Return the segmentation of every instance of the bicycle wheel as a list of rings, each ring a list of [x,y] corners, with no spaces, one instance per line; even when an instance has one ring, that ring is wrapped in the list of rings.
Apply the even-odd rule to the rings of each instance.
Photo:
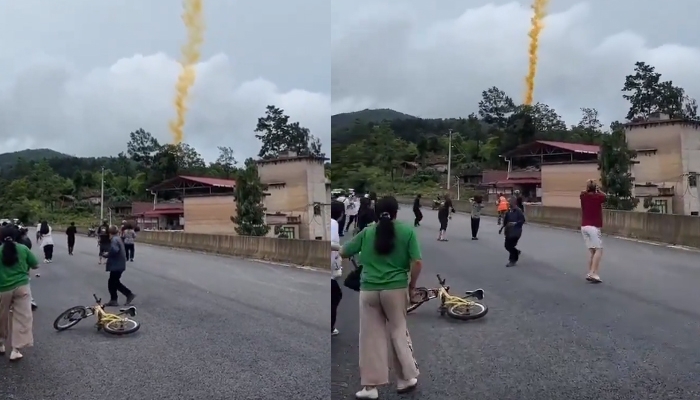
[[[65,311],[57,317],[52,326],[58,331],[63,331],[70,328],[74,326],[78,323],[83,319],[87,317],[88,312],[87,307],[81,306],[75,306]]]
[[[452,318],[460,320],[472,320],[481,318],[485,316],[488,312],[488,307],[480,303],[476,302],[469,301],[464,303],[450,305],[446,311],[448,315]]]
[[[134,333],[140,329],[140,323],[132,319],[128,318],[120,318],[120,319],[107,322],[103,327],[104,331],[110,334],[117,335],[125,335]]]

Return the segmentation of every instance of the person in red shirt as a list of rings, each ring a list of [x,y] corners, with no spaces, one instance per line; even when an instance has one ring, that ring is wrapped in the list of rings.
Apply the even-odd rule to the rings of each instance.
[[[597,184],[593,179],[587,182],[586,190],[581,193],[580,197],[582,221],[581,224],[581,232],[587,247],[590,253],[590,258],[588,264],[589,270],[586,279],[588,282],[598,283],[602,282],[598,273],[603,250],[602,237],[603,215],[603,205],[606,199],[606,195],[601,192]]]

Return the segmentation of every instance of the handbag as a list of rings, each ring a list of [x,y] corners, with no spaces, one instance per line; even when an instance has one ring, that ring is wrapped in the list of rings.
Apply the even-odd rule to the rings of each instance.
[[[349,273],[346,277],[344,281],[344,286],[352,290],[359,292],[360,290],[360,286],[362,267],[361,265],[357,265],[354,258],[350,258],[351,261],[355,267],[355,269]]]

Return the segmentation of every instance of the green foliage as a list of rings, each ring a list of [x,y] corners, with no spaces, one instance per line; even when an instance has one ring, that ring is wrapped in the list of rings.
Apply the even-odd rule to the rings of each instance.
[[[364,110],[355,112],[336,114],[331,117],[331,128],[334,129],[346,128],[358,121],[378,123],[402,119],[416,119],[416,117],[389,109],[366,109]]]
[[[270,104],[266,109],[266,116],[259,118],[255,132],[259,132],[254,136],[261,141],[262,145],[258,156],[263,159],[277,158],[284,153],[290,151],[295,152],[300,155],[306,155],[325,156],[322,152],[320,140],[312,135],[308,129],[303,127],[297,122],[290,122],[290,117],[285,114],[283,110]]]
[[[265,236],[269,231],[269,226],[265,225],[265,209],[263,205],[264,195],[264,188],[259,178],[257,164],[252,158],[245,161],[245,168],[239,171],[235,194],[235,199],[237,207],[237,215],[230,218],[236,225],[235,230],[239,235],[248,236]]]
[[[607,194],[606,208],[621,210],[632,210],[636,207],[638,200],[632,196],[633,188],[633,178],[631,173],[632,161],[636,155],[634,151],[629,149],[627,143],[623,129],[617,129],[610,134],[605,136],[601,144],[601,150],[599,160],[599,169],[601,173],[602,190]]]
[[[122,152],[114,157],[74,157],[46,149],[28,150],[0,155],[0,218],[19,218],[26,223],[46,219],[55,224],[65,224],[71,221],[84,224],[93,223],[99,215],[100,206],[93,201],[100,197],[102,173],[104,167],[105,206],[109,207],[115,203],[153,200],[146,188],[179,175],[187,175],[237,180],[241,191],[239,198],[242,202],[250,191],[252,198],[242,209],[247,213],[245,219],[253,224],[265,215],[251,205],[261,203],[262,198],[259,179],[250,174],[257,173],[255,166],[248,165],[240,171],[232,148],[219,146],[219,156],[215,162],[207,164],[199,153],[188,144],[162,144],[149,132],[140,128],[129,134],[126,153]],[[268,155],[290,149],[306,149],[313,154],[321,154],[321,143],[297,123],[289,123],[289,117],[273,106],[268,106],[266,116],[258,121],[263,135],[259,136]],[[278,127],[292,136],[266,135]],[[162,195],[161,201],[178,194],[171,193]],[[263,231],[255,226],[251,231],[255,234]]]

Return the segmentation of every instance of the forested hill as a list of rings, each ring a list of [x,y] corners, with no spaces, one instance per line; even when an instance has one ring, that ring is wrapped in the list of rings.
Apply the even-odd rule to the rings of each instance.
[[[40,161],[44,159],[65,158],[71,157],[71,156],[49,149],[27,149],[25,150],[0,154],[0,169],[11,167],[15,165],[20,158],[29,161]]]
[[[387,121],[417,119],[417,117],[389,109],[365,109],[365,110],[353,112],[336,114],[331,116],[331,127],[333,130],[350,128],[355,123],[356,119],[366,123],[368,122],[377,123]]]

